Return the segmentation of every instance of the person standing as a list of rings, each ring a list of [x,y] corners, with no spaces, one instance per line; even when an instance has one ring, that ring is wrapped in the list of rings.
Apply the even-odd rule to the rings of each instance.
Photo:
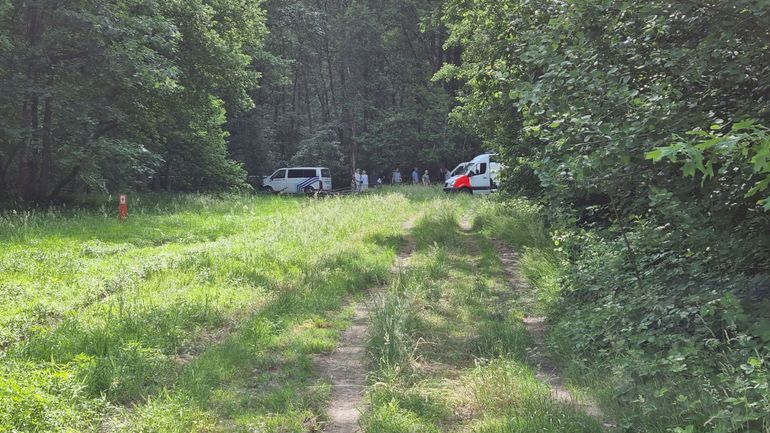
[[[366,171],[364,170],[361,175],[361,191],[365,193],[368,189],[369,185],[369,177]]]
[[[411,174],[412,182],[413,185],[415,185],[419,184],[420,180],[419,172],[417,167],[415,167]]]
[[[400,170],[397,166],[392,174],[391,183],[391,184],[396,185],[400,185],[402,181]]]
[[[422,177],[422,181],[423,185],[430,185],[430,182],[429,171],[426,169]]]
[[[357,169],[354,176],[355,180],[355,191],[359,192],[361,191],[362,179],[361,170]]]

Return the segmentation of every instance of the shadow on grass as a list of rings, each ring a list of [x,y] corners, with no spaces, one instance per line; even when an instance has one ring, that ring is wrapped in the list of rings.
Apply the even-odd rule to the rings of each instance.
[[[371,323],[369,351],[374,367],[369,394],[372,409],[364,416],[364,427],[371,432],[423,431],[544,432],[597,432],[602,429],[589,417],[551,399],[548,388],[538,381],[525,361],[527,347],[531,346],[531,340],[522,322],[515,293],[507,286],[507,279],[494,245],[482,236],[481,227],[466,232],[459,226],[452,212],[426,216],[418,221],[412,233],[417,242],[417,248],[408,268],[385,296]]]

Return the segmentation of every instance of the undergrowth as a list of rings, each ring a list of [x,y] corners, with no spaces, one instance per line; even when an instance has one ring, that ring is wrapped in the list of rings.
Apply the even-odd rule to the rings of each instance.
[[[481,231],[504,240],[519,250],[522,273],[535,292],[534,301],[528,307],[530,314],[547,314],[551,328],[549,340],[553,356],[558,358],[576,393],[588,395],[599,401],[606,412],[618,421],[618,431],[671,433],[696,432],[770,432],[770,382],[767,308],[741,301],[756,290],[751,284],[762,284],[761,276],[751,280],[738,276],[729,280],[719,273],[726,270],[725,263],[707,263],[708,245],[700,252],[687,246],[699,243],[700,235],[693,231],[686,240],[672,235],[669,227],[654,227],[642,223],[626,230],[626,234],[580,231],[576,230],[546,233],[541,222],[546,219],[539,207],[515,199],[505,204],[490,204],[479,212],[477,223]]]

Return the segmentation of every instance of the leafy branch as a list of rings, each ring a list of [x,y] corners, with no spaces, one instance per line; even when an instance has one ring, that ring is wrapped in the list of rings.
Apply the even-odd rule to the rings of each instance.
[[[681,163],[683,175],[687,177],[701,176],[702,184],[719,174],[744,166],[749,168],[753,178],[758,178],[744,196],[745,198],[754,197],[766,191],[770,185],[770,129],[752,120],[745,120],[732,125],[729,132],[722,132],[725,128],[721,122],[713,124],[707,132],[701,129],[689,131],[686,138],[677,135],[678,141],[646,153],[646,158],[656,162],[667,160],[672,163]],[[770,196],[766,196],[758,201],[765,209],[770,212]]]

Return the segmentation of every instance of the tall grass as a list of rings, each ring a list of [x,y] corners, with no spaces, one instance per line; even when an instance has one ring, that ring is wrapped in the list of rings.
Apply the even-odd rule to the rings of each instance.
[[[347,295],[388,280],[402,223],[419,207],[402,194],[392,193],[340,199],[312,200],[301,198],[231,196],[220,198],[197,195],[163,201],[134,197],[127,222],[117,222],[110,209],[55,209],[2,214],[0,286],[15,295],[0,297],[0,384],[0,430],[36,431],[217,432],[226,424],[242,430],[279,431],[322,416],[328,386],[314,382],[309,355],[332,349],[349,316],[341,308]]]
[[[534,303],[526,307],[528,314],[545,314],[546,310],[557,301],[560,289],[559,281],[560,272],[564,265],[560,256],[556,250],[550,234],[544,224],[544,220],[540,206],[522,199],[515,199],[502,202],[489,201],[475,211],[474,227],[486,236],[504,241],[519,252],[519,268],[526,282],[534,291]]]
[[[378,374],[378,379],[387,382],[392,382],[399,376],[410,372],[417,344],[414,334],[417,324],[417,312],[415,306],[409,296],[399,292],[397,286],[395,289],[379,295],[372,302],[367,342],[368,350],[375,363],[375,370]]]
[[[447,431],[470,432],[599,432],[602,428],[588,416],[569,406],[552,400],[548,389],[524,362],[531,341],[522,321],[523,311],[516,309],[521,305],[514,290],[506,284],[507,277],[491,237],[507,239],[520,247],[530,248],[523,260],[529,260],[532,276],[540,272],[539,285],[554,284],[552,262],[536,254],[546,254],[550,242],[544,229],[536,220],[538,208],[523,203],[521,208],[502,207],[493,201],[461,198],[454,201],[435,200],[439,212],[428,212],[418,223],[412,232],[417,244],[416,252],[393,288],[378,298],[370,325],[370,349],[374,370],[368,393],[370,406],[362,421],[366,432],[424,432]],[[463,214],[477,215],[475,229],[469,233],[459,227],[457,218]],[[535,232],[509,234],[512,227]]]

